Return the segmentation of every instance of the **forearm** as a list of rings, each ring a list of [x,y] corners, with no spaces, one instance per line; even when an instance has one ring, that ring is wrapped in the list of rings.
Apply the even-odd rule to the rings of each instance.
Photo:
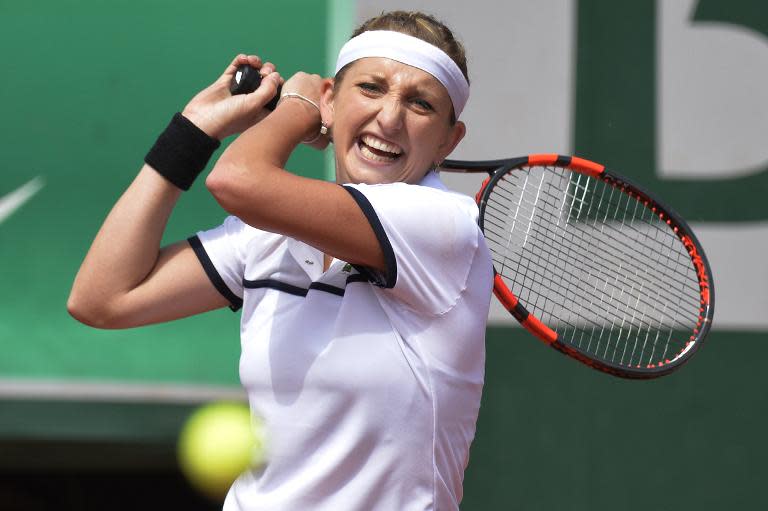
[[[283,170],[292,152],[301,141],[313,137],[319,128],[319,119],[316,126],[307,122],[307,116],[317,116],[312,106],[298,100],[289,100],[281,103],[274,113],[244,133],[228,147],[207,178],[206,185],[216,199],[224,209],[257,227],[268,228],[270,214],[275,212],[276,202],[280,200],[281,194],[276,192],[290,185],[297,177]]]
[[[108,309],[123,296],[135,288],[150,274],[158,258],[162,236],[171,212],[179,197],[181,191],[145,164],[135,179],[113,207],[96,236],[75,279],[70,297],[70,310],[75,305],[78,310],[107,314]]]
[[[222,138],[238,133],[259,122],[266,114],[263,107],[274,95],[281,79],[270,63],[263,65],[257,56],[238,55],[215,82],[195,96],[184,108],[185,115],[175,116],[145,158],[147,163],[110,212],[96,236],[75,279],[67,306],[71,315],[88,325],[106,328],[122,328],[171,320],[225,306],[227,302],[210,281],[190,245],[184,241],[159,248],[170,215],[182,191],[188,189],[196,177],[205,167]],[[231,96],[229,86],[238,66],[244,63],[259,69],[265,78],[259,88],[251,94]]]
[[[289,99],[281,102],[277,109],[260,123],[252,127],[235,140],[225,151],[211,174],[215,178],[220,171],[232,171],[231,166],[256,170],[263,169],[270,170],[271,167],[284,168],[291,154],[301,142],[316,135],[319,128],[319,119],[315,122],[307,121],[318,116],[312,105],[296,99]]]

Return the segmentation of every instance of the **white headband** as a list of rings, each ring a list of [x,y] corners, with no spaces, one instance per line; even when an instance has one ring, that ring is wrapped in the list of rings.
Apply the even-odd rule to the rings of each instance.
[[[348,41],[341,49],[337,61],[335,74],[348,64],[359,59],[369,57],[384,57],[418,68],[434,76],[446,89],[452,101],[456,118],[460,116],[469,97],[469,85],[461,71],[454,61],[444,52],[438,48],[418,38],[394,31],[375,30],[364,32]]]

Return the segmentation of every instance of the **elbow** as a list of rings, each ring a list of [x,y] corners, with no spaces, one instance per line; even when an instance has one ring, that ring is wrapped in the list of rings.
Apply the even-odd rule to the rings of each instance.
[[[227,213],[241,218],[245,215],[251,217],[258,216],[259,209],[264,207],[269,197],[265,190],[270,189],[264,176],[268,173],[268,169],[264,167],[255,168],[251,167],[247,168],[236,161],[226,160],[224,155],[205,179],[205,186],[214,198]]]
[[[102,306],[96,306],[93,300],[89,300],[79,296],[77,292],[73,289],[67,301],[67,310],[70,316],[81,323],[94,328],[103,329],[109,329],[118,328],[107,312],[106,308]]]
[[[87,302],[79,298],[74,291],[70,295],[67,301],[67,310],[70,316],[79,322],[95,328],[104,328],[100,319],[101,316],[88,305]]]
[[[205,183],[206,187],[218,203],[230,214],[235,214],[238,192],[238,182],[243,182],[237,179],[237,170],[231,165],[220,161],[207,177]]]
[[[207,177],[205,181],[205,186],[214,198],[223,206],[222,201],[226,196],[228,184],[227,179],[217,174],[216,175],[212,172]]]

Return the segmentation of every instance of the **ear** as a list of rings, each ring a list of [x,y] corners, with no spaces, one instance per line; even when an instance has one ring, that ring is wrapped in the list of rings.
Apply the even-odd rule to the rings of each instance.
[[[324,80],[321,89],[320,105],[321,119],[329,128],[333,125],[334,113],[333,107],[334,95],[334,79],[330,78]]]
[[[450,129],[445,141],[438,149],[438,158],[436,162],[441,162],[447,158],[447,157],[455,148],[464,137],[466,133],[466,127],[464,123],[458,120]]]

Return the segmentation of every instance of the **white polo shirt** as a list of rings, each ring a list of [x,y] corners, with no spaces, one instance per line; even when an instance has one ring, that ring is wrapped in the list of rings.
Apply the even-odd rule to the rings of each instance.
[[[433,172],[419,184],[345,185],[373,226],[385,256],[387,270],[379,275],[336,259],[324,274],[322,252],[300,241],[250,227],[234,216],[219,226],[189,239],[212,282],[237,310],[242,306],[240,379],[247,392],[252,412],[265,420],[269,444],[268,462],[263,470],[244,474],[235,482],[225,501],[224,510],[400,511],[417,510],[456,510],[462,497],[462,482],[479,409],[484,373],[484,336],[492,285],[492,261],[477,222],[478,209],[469,197],[447,191]]]

